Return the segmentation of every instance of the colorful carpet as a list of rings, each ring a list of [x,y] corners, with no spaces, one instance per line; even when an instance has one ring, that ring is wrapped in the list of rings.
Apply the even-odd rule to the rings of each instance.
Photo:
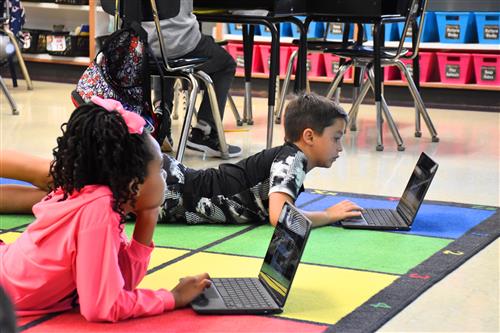
[[[187,332],[308,332],[374,331],[381,326],[425,291],[498,237],[500,233],[498,226],[498,208],[451,203],[427,201],[422,205],[411,232],[389,232],[354,230],[346,230],[339,227],[324,227],[312,231],[282,315],[273,316],[204,316],[195,314],[190,308],[147,318],[130,320],[115,324],[89,323],[77,312],[23,318],[19,318],[18,324],[22,332],[105,332],[114,331],[155,332],[164,331]],[[197,226],[175,225],[159,225],[154,237],[157,247],[153,253],[148,273],[139,287],[148,288],[173,288],[180,277],[206,271],[214,277],[256,277],[273,230],[271,226],[225,226],[211,225]],[[397,198],[380,197],[312,190],[302,193],[296,205],[305,210],[319,210],[345,199],[353,200],[365,208],[396,208]],[[7,243],[14,241],[32,220],[33,216],[0,215],[0,238]],[[134,226],[129,223],[125,230],[130,234]]]

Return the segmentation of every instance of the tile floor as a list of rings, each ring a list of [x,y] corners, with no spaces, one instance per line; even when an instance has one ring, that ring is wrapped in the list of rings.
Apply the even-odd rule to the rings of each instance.
[[[375,151],[375,127],[374,106],[362,105],[359,115],[358,132],[348,131],[344,139],[344,151],[339,160],[329,169],[317,169],[310,172],[305,183],[306,188],[373,194],[400,196],[408,178],[421,151],[429,153],[440,165],[426,199],[499,206],[499,147],[500,113],[490,113],[435,109],[429,110],[440,138],[440,143],[432,143],[424,126],[422,139],[413,137],[414,127],[414,110],[410,108],[390,107],[406,146],[406,151],[398,152],[388,130],[384,131],[385,149],[382,153]],[[462,331],[499,331],[499,241],[497,240],[425,293],[382,327],[380,331]],[[34,81],[34,90],[28,91],[22,80],[18,88],[12,88],[11,80],[5,80],[21,114],[13,117],[4,94],[0,93],[0,149],[15,149],[49,158],[62,122],[67,120],[73,107],[69,98],[72,85]],[[236,127],[231,111],[227,110],[224,127],[229,130],[226,135],[228,143],[242,146],[245,157],[265,148],[266,136],[267,100],[256,97],[253,101],[254,126]],[[222,161],[187,150],[184,163],[193,168],[214,167]],[[273,145],[281,144],[284,135],[280,124],[275,126]],[[181,121],[173,121],[175,139],[180,131]],[[241,111],[244,99],[235,97],[236,103]]]

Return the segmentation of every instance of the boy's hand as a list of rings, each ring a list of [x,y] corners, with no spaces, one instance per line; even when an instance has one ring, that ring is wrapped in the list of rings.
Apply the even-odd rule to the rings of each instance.
[[[331,222],[332,223],[348,218],[361,216],[361,212],[362,208],[350,201],[345,200],[341,202],[326,209],[325,210],[326,213]]]
[[[209,287],[211,283],[209,279],[208,273],[204,273],[196,276],[191,276],[180,279],[179,283],[172,291],[175,301],[175,308],[179,308],[184,307],[190,303],[194,299],[203,292],[204,289]]]

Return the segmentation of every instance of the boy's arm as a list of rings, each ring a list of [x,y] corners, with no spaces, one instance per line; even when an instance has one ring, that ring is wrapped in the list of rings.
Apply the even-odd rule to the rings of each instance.
[[[349,217],[355,217],[361,215],[360,211],[362,208],[347,200],[345,200],[337,204],[329,207],[322,211],[302,211],[303,214],[311,220],[313,227],[317,227],[327,225]],[[285,193],[279,192],[272,192],[269,197],[269,217],[270,223],[274,226],[276,226],[283,206],[285,201],[294,202],[291,196]]]

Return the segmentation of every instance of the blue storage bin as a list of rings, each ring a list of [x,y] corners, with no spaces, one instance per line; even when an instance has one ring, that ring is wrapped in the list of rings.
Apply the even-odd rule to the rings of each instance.
[[[439,42],[439,37],[437,25],[436,16],[434,12],[427,12],[424,19],[424,25],[421,38],[421,42]],[[400,22],[396,25],[398,26],[398,32],[397,34],[399,37],[402,33],[404,28],[404,22]],[[411,26],[407,32],[407,36],[405,39],[406,42],[411,42]],[[421,18],[417,18],[417,21]]]
[[[475,12],[477,32],[477,36],[479,43],[486,44],[499,44],[500,42],[499,32],[500,20],[500,12]]]
[[[284,23],[280,23],[280,36],[285,37],[291,37],[292,35],[292,27],[291,23],[287,22],[282,22]],[[260,28],[260,35],[263,36],[271,36],[271,32],[267,26],[261,25]]]
[[[396,23],[387,23],[389,24],[385,24],[385,41],[392,41],[397,40],[399,39],[397,25]],[[373,25],[371,24],[365,24],[364,26],[364,30],[366,38],[369,41],[373,40]]]
[[[314,22],[314,21],[310,23],[307,35],[308,38],[319,38],[323,37],[324,31],[324,23],[322,22]],[[297,26],[291,23],[291,27],[292,37],[297,38],[301,37],[300,36],[300,32]],[[297,16],[297,18],[303,21],[305,21],[305,17],[303,16]]]
[[[228,34],[241,35],[242,35],[242,30],[243,24],[237,23],[228,23],[227,26]],[[254,35],[261,35],[261,30],[259,25],[255,25]]]
[[[343,36],[344,28],[344,23],[334,22],[336,23],[327,23],[326,22],[325,27],[327,30],[327,39],[330,40],[342,40]],[[351,24],[350,27],[349,35],[349,39],[352,39],[354,34],[354,24]]]
[[[445,43],[472,43],[476,41],[475,22],[475,15],[471,12],[436,12],[437,24],[438,24],[439,38],[440,42]]]

